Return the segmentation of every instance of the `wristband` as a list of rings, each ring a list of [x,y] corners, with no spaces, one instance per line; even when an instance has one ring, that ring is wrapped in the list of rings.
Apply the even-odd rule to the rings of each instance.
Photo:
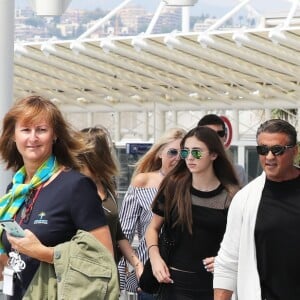
[[[149,246],[148,249],[148,255],[149,257],[149,252],[151,248],[155,246],[156,247],[160,246],[157,244],[153,244]]]

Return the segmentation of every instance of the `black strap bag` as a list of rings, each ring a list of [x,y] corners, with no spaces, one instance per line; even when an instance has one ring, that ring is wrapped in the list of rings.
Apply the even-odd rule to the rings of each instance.
[[[154,276],[152,270],[151,262],[149,257],[145,263],[144,268],[144,269],[139,281],[139,285],[142,290],[147,293],[152,294],[157,294],[159,290],[160,286],[160,284]],[[160,233],[158,245],[160,254],[165,263],[168,264],[170,254],[175,245],[175,241],[171,234],[170,227],[165,224],[164,224]]]

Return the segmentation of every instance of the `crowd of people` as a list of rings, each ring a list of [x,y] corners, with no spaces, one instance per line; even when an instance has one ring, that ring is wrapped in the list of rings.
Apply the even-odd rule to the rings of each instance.
[[[163,299],[168,300],[300,300],[300,290],[297,277],[300,266],[300,236],[297,231],[300,221],[300,168],[294,164],[298,153],[297,131],[289,122],[278,119],[270,119],[261,124],[257,131],[257,152],[263,173],[249,183],[243,167],[233,163],[224,145],[227,133],[225,123],[219,115],[209,114],[200,119],[196,127],[187,131],[182,128],[169,128],[137,162],[127,191],[120,207],[118,207],[117,178],[119,174],[119,165],[113,142],[107,129],[103,125],[75,130],[64,118],[58,107],[49,100],[39,96],[30,96],[16,102],[3,118],[0,140],[0,155],[8,170],[13,172],[12,180],[0,201],[0,220],[12,220],[24,229],[24,236],[18,237],[6,232],[5,228],[0,229],[0,266],[4,292],[9,300],[34,299],[119,299],[122,291],[135,292],[139,300]],[[143,273],[145,261],[150,261],[153,276],[159,285],[159,290],[152,295],[140,289],[139,280]],[[162,231],[167,228],[172,241],[167,261],[160,252]],[[136,236],[137,248],[131,245]]]

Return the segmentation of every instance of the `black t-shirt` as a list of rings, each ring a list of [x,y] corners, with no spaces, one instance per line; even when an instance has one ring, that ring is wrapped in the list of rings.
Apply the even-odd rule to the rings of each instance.
[[[24,229],[28,229],[32,231],[45,246],[53,246],[70,240],[76,233],[78,229],[89,231],[107,224],[101,201],[98,195],[96,187],[92,180],[76,171],[72,170],[68,170],[60,173],[52,182],[41,189],[37,199],[33,207],[29,220],[21,225]],[[35,273],[40,263],[33,258],[21,255],[26,264],[26,268],[22,271],[23,287],[23,293],[27,288]],[[2,239],[6,252],[9,253],[11,247],[4,232]],[[16,216],[16,221],[20,222],[22,206]],[[20,290],[16,290],[15,295],[12,299],[19,299]]]
[[[300,176],[292,180],[281,182],[275,182],[266,180],[258,210],[255,231],[255,238],[257,257],[257,264],[262,290],[262,295],[268,299],[277,300],[300,300],[300,283],[299,279],[300,261]]]
[[[121,225],[119,220],[118,207],[117,203],[115,198],[111,192],[107,190],[107,194],[105,198],[102,200],[102,204],[107,220],[110,230],[113,245],[114,251],[114,255],[116,263],[118,263],[122,255],[118,246],[118,242],[121,240],[125,240],[126,238],[122,230]]]
[[[169,265],[178,269],[197,273],[200,279],[196,288],[203,291],[206,290],[212,291],[212,280],[213,275],[205,270],[202,260],[208,257],[216,256],[225,231],[228,208],[230,200],[227,192],[221,184],[216,190],[208,192],[201,191],[191,188],[192,206],[192,213],[193,223],[192,228],[193,234],[191,235],[186,228],[182,229],[178,226],[173,230],[175,238],[175,249],[172,249],[169,259]],[[153,208],[154,213],[163,217],[164,215],[163,207],[165,199],[161,196],[158,203]]]

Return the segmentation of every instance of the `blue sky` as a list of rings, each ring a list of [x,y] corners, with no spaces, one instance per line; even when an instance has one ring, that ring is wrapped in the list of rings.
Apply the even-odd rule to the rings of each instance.
[[[240,2],[239,0],[198,0],[197,4],[191,8],[191,15],[200,15],[203,13],[213,15],[219,17],[227,12]],[[266,12],[281,11],[288,11],[291,6],[291,0],[250,0],[249,3],[255,10],[264,15]],[[72,0],[68,8],[75,8],[94,9],[99,7],[105,10],[110,10],[122,3],[124,1],[118,0]],[[132,0],[131,3],[134,3],[144,7],[150,11],[155,11],[159,4],[161,0]],[[30,5],[30,0],[15,0],[16,6],[26,4]]]
[[[237,0],[198,0],[197,4],[191,8],[191,15],[200,15],[203,13],[217,14],[215,15],[223,14],[227,12],[236,5],[241,2]],[[263,13],[272,11],[276,11],[288,10],[291,5],[291,0],[250,0],[249,3],[252,7],[260,13]],[[70,7],[100,7],[104,9],[111,9],[122,3],[124,1],[116,0],[73,0],[70,5]],[[132,0],[131,3],[135,3],[140,5],[153,12],[159,4],[161,0]]]

